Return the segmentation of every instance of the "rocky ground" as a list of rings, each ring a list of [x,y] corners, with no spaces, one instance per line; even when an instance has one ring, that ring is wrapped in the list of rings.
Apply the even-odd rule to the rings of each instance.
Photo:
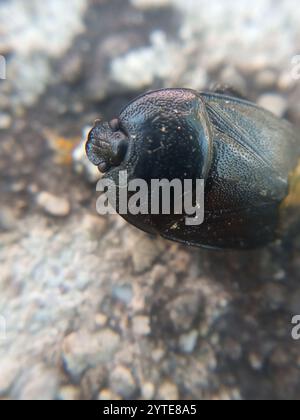
[[[300,125],[300,81],[292,77],[292,57],[300,52],[299,7],[297,1],[254,0],[250,9],[247,1],[165,0],[68,0],[29,1],[7,0],[0,3],[0,53],[7,58],[7,80],[0,80],[0,201],[0,396],[4,399],[175,399],[179,398],[210,399],[298,399],[300,394],[300,343],[291,339],[291,317],[300,313],[300,232],[288,248],[277,244],[252,252],[221,252],[193,249],[150,237],[129,226],[118,216],[96,216],[94,187],[98,174],[86,163],[80,141],[96,116],[113,117],[127,101],[146,89],[170,86],[184,86],[200,89],[218,82],[234,85],[251,99]]]

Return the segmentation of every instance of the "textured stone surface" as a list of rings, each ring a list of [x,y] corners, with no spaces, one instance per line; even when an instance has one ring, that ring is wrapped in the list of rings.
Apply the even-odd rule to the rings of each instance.
[[[291,77],[292,56],[300,53],[299,9],[297,0],[279,2],[256,0],[250,9],[247,1],[163,0],[117,0],[69,1],[68,14],[61,10],[61,1],[51,0],[42,6],[35,0],[23,2],[8,0],[0,4],[1,52],[7,55],[7,80],[0,80],[0,113],[2,117],[0,151],[0,392],[1,399],[76,399],[169,398],[221,399],[300,398],[300,343],[291,339],[291,318],[300,311],[300,235],[287,246],[277,244],[251,252],[219,252],[188,248],[143,234],[115,215],[101,217],[96,215],[95,206],[97,195],[93,187],[98,177],[88,165],[83,152],[82,133],[98,117],[111,118],[131,99],[143,90],[168,86],[185,86],[201,89],[217,82],[233,84],[253,100],[267,96],[270,104],[296,124],[300,124],[300,82]],[[69,211],[63,211],[65,218],[54,218],[42,210],[37,196],[44,191],[69,203]],[[6,14],[14,15],[14,25],[3,21]]]

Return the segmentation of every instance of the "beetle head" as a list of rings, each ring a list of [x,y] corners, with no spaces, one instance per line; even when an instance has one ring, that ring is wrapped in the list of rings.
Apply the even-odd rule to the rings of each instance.
[[[101,172],[106,172],[113,167],[119,166],[125,157],[128,145],[128,137],[121,127],[118,119],[114,119],[109,123],[97,120],[92,130],[90,131],[86,145],[86,152],[89,159],[93,164],[97,166]]]

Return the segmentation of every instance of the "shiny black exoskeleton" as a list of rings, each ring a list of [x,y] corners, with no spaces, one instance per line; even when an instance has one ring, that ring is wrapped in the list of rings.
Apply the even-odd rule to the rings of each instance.
[[[86,148],[89,159],[110,179],[117,184],[119,171],[128,170],[129,179],[140,178],[150,183],[152,179],[196,179],[203,178],[205,182],[205,221],[199,226],[186,226],[184,215],[125,215],[125,219],[137,227],[149,233],[157,233],[166,238],[191,245],[219,248],[253,248],[276,239],[280,205],[287,195],[289,188],[288,175],[296,167],[299,157],[299,136],[291,124],[248,101],[228,94],[195,91],[187,89],[164,89],[144,94],[127,105],[117,118],[108,123],[97,121],[89,136]]]

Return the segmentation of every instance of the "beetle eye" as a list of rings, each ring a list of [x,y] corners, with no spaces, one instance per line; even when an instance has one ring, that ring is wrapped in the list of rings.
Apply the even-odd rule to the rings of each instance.
[[[109,125],[113,132],[114,131],[118,131],[120,128],[120,124],[118,119],[116,118],[112,120],[109,123]]]

